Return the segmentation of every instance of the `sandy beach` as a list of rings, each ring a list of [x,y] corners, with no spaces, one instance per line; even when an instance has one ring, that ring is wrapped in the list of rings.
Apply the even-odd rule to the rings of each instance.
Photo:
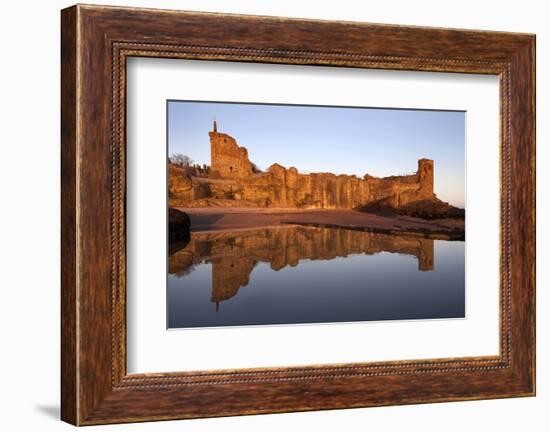
[[[251,208],[220,208],[208,207],[206,208],[176,208],[187,213],[191,220],[191,232],[197,232],[217,230],[232,230],[289,224],[355,229],[375,232],[399,234],[414,234],[437,239],[447,239],[464,240],[464,221],[455,219],[427,220],[402,216],[389,217],[351,210],[296,210],[285,208],[269,208],[265,209]]]

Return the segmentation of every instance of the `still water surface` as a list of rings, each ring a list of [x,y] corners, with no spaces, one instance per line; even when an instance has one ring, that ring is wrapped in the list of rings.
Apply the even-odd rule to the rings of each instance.
[[[237,231],[217,231],[192,233],[188,244],[171,245],[168,266],[167,306],[168,310],[168,328],[256,325],[446,318],[461,318],[465,316],[465,285],[464,242],[435,240],[406,236],[378,234],[352,230],[298,226],[281,226]]]

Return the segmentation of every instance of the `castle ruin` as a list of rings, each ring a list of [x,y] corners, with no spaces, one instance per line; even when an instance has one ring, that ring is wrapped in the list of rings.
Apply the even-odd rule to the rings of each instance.
[[[276,163],[270,166],[266,172],[258,172],[254,165],[250,160],[247,149],[238,145],[237,141],[230,135],[218,132],[216,122],[209,133],[211,150],[211,165],[207,176],[199,176],[187,175],[183,167],[169,164],[169,195],[171,206],[190,207],[218,206],[227,207],[277,207],[351,209],[379,202],[395,208],[414,202],[434,198],[434,162],[426,158],[418,160],[418,170],[415,174],[379,178],[367,174],[361,178],[354,175],[336,175],[332,173],[318,173],[302,174],[294,167],[286,168]]]

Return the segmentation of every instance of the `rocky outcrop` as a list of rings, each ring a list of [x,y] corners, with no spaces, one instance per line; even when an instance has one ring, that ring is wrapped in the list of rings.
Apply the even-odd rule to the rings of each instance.
[[[464,219],[465,215],[464,209],[455,207],[446,202],[442,201],[436,197],[429,199],[416,200],[402,205],[397,205],[389,199],[382,199],[358,208],[361,211],[384,215],[401,215],[432,220],[437,219],[444,219],[451,218]]]
[[[168,227],[169,235],[168,233],[169,243],[171,246],[178,244],[181,248],[186,246],[190,239],[190,228],[191,222],[189,217],[186,213],[173,208],[169,208],[168,221]]]
[[[195,195],[191,178],[186,170],[182,167],[169,162],[168,163],[168,192],[169,200],[178,199],[185,201],[190,201],[195,200]]]

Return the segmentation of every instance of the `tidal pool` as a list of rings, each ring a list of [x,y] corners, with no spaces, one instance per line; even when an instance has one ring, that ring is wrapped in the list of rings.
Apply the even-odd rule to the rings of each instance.
[[[346,322],[416,319],[453,318],[465,318],[465,255],[464,242],[435,240],[412,236],[380,234],[355,230],[290,225],[228,231],[193,232],[188,244],[171,244],[168,262],[167,307],[167,325],[169,329],[255,325]]]

